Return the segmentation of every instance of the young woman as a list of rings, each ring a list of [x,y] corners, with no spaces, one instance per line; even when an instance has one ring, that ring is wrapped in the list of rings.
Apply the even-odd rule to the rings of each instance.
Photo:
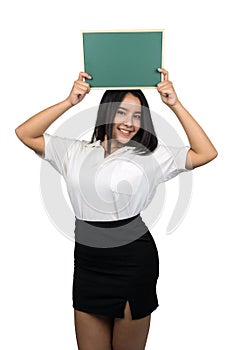
[[[75,214],[75,241],[73,291],[73,304],[76,335],[79,350],[144,350],[149,330],[151,313],[158,307],[156,285],[159,274],[159,261],[157,248],[150,232],[140,216],[140,212],[148,205],[159,183],[169,180],[183,171],[188,171],[208,163],[217,156],[217,151],[201,127],[185,108],[179,100],[166,70],[159,68],[164,80],[158,84],[157,88],[162,100],[174,113],[182,125],[190,143],[190,147],[167,147],[158,142],[146,99],[141,90],[107,90],[100,103],[96,123],[91,141],[69,139],[44,133],[50,125],[71,107],[80,103],[90,90],[90,85],[84,80],[92,78],[86,73],[81,71],[69,95],[65,100],[38,113],[16,128],[16,134],[21,141],[54,167],[64,177]]]

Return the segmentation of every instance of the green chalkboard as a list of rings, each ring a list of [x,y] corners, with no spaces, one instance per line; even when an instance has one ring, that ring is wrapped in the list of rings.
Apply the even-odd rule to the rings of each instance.
[[[82,32],[83,52],[83,69],[92,76],[92,80],[84,79],[90,84],[91,88],[109,88],[113,89],[124,88],[154,88],[161,80],[161,73],[156,69],[163,66],[163,30],[152,30],[150,31],[112,31]]]

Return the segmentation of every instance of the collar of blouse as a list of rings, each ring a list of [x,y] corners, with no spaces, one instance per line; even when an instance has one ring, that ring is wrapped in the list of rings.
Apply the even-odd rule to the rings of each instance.
[[[100,140],[98,140],[90,144],[86,144],[86,147],[103,147],[100,142],[102,141]],[[136,147],[132,146],[124,146],[119,149],[133,149]]]

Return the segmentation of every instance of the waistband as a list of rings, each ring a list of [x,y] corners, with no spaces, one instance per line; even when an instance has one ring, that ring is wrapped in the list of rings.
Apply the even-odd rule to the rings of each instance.
[[[75,239],[76,243],[78,243],[93,247],[105,248],[109,248],[122,245],[127,244],[137,239],[143,235],[148,231],[148,226],[144,223],[140,214],[135,215],[135,216],[125,219],[110,221],[93,221],[81,220],[76,217],[75,226]]]
[[[140,214],[139,212],[138,214],[132,217],[131,217],[124,219],[109,221],[94,221],[84,220],[78,219],[76,216],[76,221],[82,221],[91,225],[98,227],[108,228],[117,227],[124,225],[137,218]]]

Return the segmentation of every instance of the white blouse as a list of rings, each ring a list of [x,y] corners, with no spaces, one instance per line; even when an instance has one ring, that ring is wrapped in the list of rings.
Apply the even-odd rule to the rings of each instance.
[[[133,152],[134,146],[123,146],[104,158],[105,151],[99,140],[92,143],[88,143],[89,141],[65,138],[44,133],[45,147],[45,153],[42,155],[36,154],[41,158],[49,162],[63,177],[66,183],[68,194],[76,217],[81,220],[98,221],[110,221],[128,218],[136,215],[146,208],[152,200],[159,184],[176,176],[181,172],[188,171],[185,167],[186,158],[189,146],[173,147],[164,145],[160,142],[155,150],[147,155],[140,155]]]

